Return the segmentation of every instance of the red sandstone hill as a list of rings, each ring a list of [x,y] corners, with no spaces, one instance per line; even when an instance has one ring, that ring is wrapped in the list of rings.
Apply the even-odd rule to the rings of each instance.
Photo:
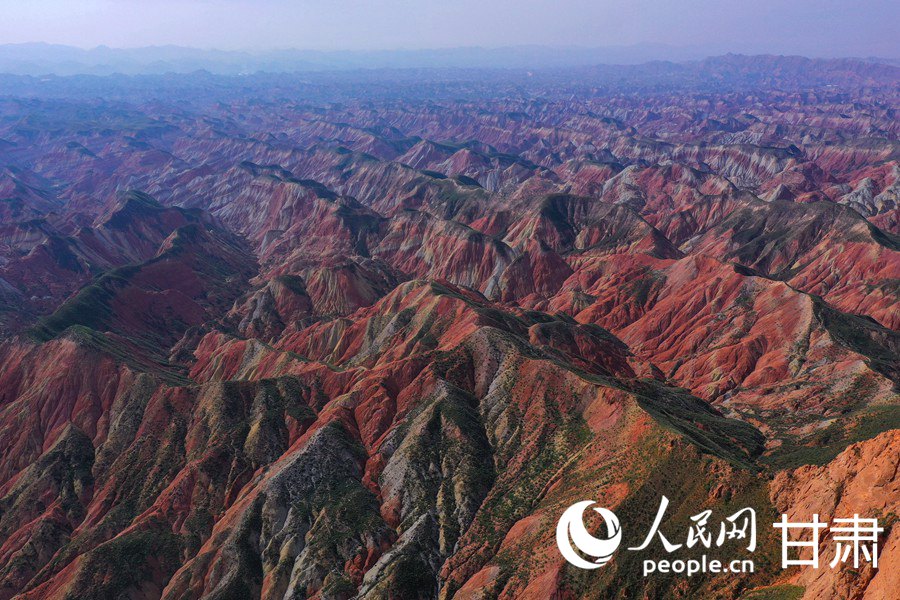
[[[61,80],[66,101],[39,94],[0,102],[0,600],[118,598],[444,598],[766,598],[889,598],[897,586],[900,430],[900,242],[897,237],[898,143],[896,68],[853,61],[728,57],[686,66],[649,65],[621,75],[639,88],[585,88],[603,69],[522,81],[460,73],[448,82],[424,73],[414,86],[358,74],[318,87],[317,78],[165,79],[161,98],[129,79],[112,86],[120,101],[80,99],[107,80]],[[651,523],[661,495],[669,497],[673,532],[704,508],[720,515],[750,505],[760,517],[756,573],[641,576],[639,553],[620,552],[602,570],[585,572],[565,563],[553,540],[556,521],[567,506],[588,498],[614,510],[624,524]],[[783,569],[772,523],[781,512],[801,520],[816,512],[830,518],[860,515],[884,519],[879,570]],[[695,88],[698,72],[716,81]],[[641,543],[632,527],[623,542]]]

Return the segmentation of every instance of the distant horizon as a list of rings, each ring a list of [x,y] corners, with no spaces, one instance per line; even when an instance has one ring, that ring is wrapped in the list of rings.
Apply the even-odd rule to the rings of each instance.
[[[895,89],[900,82],[900,62],[888,59],[840,58],[836,59],[793,56],[728,54],[681,62],[653,61],[637,64],[550,64],[524,67],[515,60],[535,60],[535,53],[523,56],[513,53],[492,56],[491,65],[484,60],[485,52],[471,52],[442,56],[442,52],[425,53],[429,65],[423,65],[418,53],[374,55],[305,53],[255,57],[241,54],[191,54],[175,49],[125,52],[101,51],[102,63],[88,59],[38,63],[16,62],[0,47],[0,79],[3,83],[3,96],[68,97],[132,100],[160,100],[177,91],[190,91],[199,104],[242,96],[249,98],[302,98],[329,102],[359,99],[480,99],[500,93],[523,98],[536,91],[543,99],[569,97],[572,93],[599,94],[623,92],[722,92],[726,90],[821,90]],[[56,49],[55,54],[69,56],[72,52]]]
[[[15,75],[141,75],[205,71],[217,75],[245,75],[257,73],[289,73],[384,69],[505,69],[532,71],[590,67],[631,67],[661,62],[685,64],[726,56],[801,58],[807,60],[854,60],[897,67],[900,61],[893,57],[863,56],[823,57],[792,54],[738,52],[699,46],[674,47],[660,44],[643,44],[601,47],[526,45],[495,47],[474,46],[446,48],[382,50],[322,50],[291,48],[272,50],[226,50],[167,45],[120,48],[105,46],[83,49],[66,45],[35,42],[31,43],[0,44],[0,73]]]
[[[900,46],[895,55],[883,54],[824,54],[789,52],[762,49],[749,51],[737,48],[712,48],[694,44],[668,44],[649,42],[615,45],[553,44],[520,44],[486,45],[482,44],[449,46],[346,48],[305,47],[301,46],[243,47],[227,48],[212,46],[200,46],[169,43],[123,46],[100,44],[89,46],[43,41],[0,42],[0,48],[19,47],[43,47],[72,49],[87,53],[100,50],[121,51],[125,52],[147,50],[179,50],[208,53],[260,55],[284,53],[349,54],[358,55],[388,53],[447,53],[457,51],[478,51],[491,52],[508,50],[591,51],[621,51],[647,49],[667,49],[695,53],[699,58],[670,60],[673,62],[681,62],[728,55],[794,57],[813,59],[858,59],[863,60],[882,59],[890,61],[900,60]],[[663,58],[650,61],[667,60]]]
[[[354,0],[156,0],[149,2],[123,0],[32,0],[26,3],[6,1],[0,28],[0,43],[49,43],[89,50],[101,47],[128,49],[169,46],[225,51],[268,52],[299,48],[317,52],[363,52],[440,50],[458,48],[503,48],[525,46],[596,48],[615,48],[654,45],[676,48],[717,48],[716,53],[796,55],[815,57],[900,57],[895,28],[900,19],[900,6],[895,0],[757,0],[751,4],[740,0],[687,0],[677,3],[666,0],[459,0],[449,3],[432,0],[383,0],[375,4]]]

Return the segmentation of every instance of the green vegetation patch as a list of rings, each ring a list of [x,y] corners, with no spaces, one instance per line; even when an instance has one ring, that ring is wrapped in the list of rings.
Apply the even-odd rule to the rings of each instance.
[[[805,592],[805,588],[800,586],[784,584],[760,589],[752,590],[740,597],[740,600],[799,600]]]
[[[756,459],[763,451],[765,439],[761,432],[748,423],[724,417],[704,401],[691,395],[687,390],[668,387],[654,380],[645,380],[635,392],[639,406],[664,427],[683,436],[706,453],[719,457],[738,467],[757,470]]]
[[[886,431],[900,428],[900,405],[869,407],[853,414],[843,416],[827,427],[802,440],[787,439],[774,451],[762,458],[762,462],[778,470],[794,468],[805,465],[823,465],[830,462],[851,444],[871,439]]]
[[[136,271],[136,267],[123,267],[109,272],[82,289],[72,298],[65,302],[53,313],[42,319],[27,332],[35,341],[44,342],[55,338],[71,326],[79,325],[97,330],[105,329],[112,315],[111,302],[119,290],[128,284],[128,280]]]
[[[883,327],[871,318],[843,313],[830,307],[820,298],[813,295],[815,315],[836,342],[859,354],[866,356],[870,367],[896,383],[900,381],[900,333]]]

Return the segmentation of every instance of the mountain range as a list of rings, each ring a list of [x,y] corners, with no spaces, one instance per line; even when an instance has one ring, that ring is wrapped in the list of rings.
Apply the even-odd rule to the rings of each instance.
[[[693,62],[505,71],[468,69],[390,70],[227,76],[213,73],[64,77],[0,76],[0,510],[0,600],[119,598],[504,598],[891,598],[900,585],[900,176],[900,67],[868,61],[730,55]],[[670,499],[666,536],[682,539],[692,516],[708,508],[720,517],[751,506],[760,518],[754,573],[641,576],[641,554],[621,551],[602,569],[585,572],[565,562],[553,538],[564,508],[587,499],[614,510],[623,524],[624,547],[639,545],[663,495]],[[775,521],[781,513],[799,521],[812,515],[879,517],[884,528],[878,568],[782,570]]]
[[[175,46],[158,46],[127,48],[100,47],[85,49],[62,45],[41,43],[0,44],[0,72],[23,75],[140,75],[205,71],[220,75],[236,75],[263,72],[277,73],[367,69],[474,69],[555,69],[600,65],[637,65],[652,61],[682,62],[699,60],[724,53],[722,48],[701,45],[680,47],[657,44],[640,44],[629,46],[586,47],[520,46],[491,48],[475,47],[405,50],[332,51],[291,49],[275,50],[212,50]],[[863,61],[897,65],[900,57],[863,58]]]

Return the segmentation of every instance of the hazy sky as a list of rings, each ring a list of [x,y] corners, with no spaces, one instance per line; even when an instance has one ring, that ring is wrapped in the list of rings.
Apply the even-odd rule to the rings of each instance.
[[[100,45],[127,47],[169,44],[218,49],[408,49],[471,46],[493,47],[526,44],[550,45],[609,46],[649,43],[710,47],[723,51],[793,53],[815,56],[899,56],[900,0],[369,0],[0,0],[0,44],[39,41],[89,47]]]

